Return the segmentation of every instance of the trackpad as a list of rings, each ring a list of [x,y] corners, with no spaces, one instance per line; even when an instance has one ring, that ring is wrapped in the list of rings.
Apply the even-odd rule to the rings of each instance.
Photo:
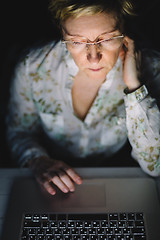
[[[86,209],[93,208],[105,208],[106,206],[106,202],[105,183],[103,182],[99,182],[92,179],[93,180],[83,180],[83,182],[81,185],[77,186],[75,192],[65,194],[59,191],[58,191],[56,195],[50,198],[50,204],[52,200],[52,206],[56,206],[56,209],[75,208],[88,208]]]

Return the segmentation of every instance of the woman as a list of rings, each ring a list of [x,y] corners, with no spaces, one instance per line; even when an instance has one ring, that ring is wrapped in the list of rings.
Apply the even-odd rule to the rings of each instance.
[[[81,159],[85,162],[88,158],[92,160],[92,156],[103,156],[106,160],[121,149],[129,138],[132,148],[132,156],[137,160],[144,171],[153,176],[160,176],[160,141],[159,130],[160,113],[155,99],[150,96],[146,87],[140,81],[137,69],[137,63],[134,48],[134,42],[126,35],[125,28],[124,16],[132,13],[132,5],[130,0],[101,0],[97,1],[51,0],[50,5],[50,10],[55,17],[62,31],[62,41],[57,43],[53,42],[41,48],[33,49],[24,60],[19,63],[16,69],[14,79],[11,90],[10,111],[8,118],[8,137],[13,156],[21,166],[28,166],[33,171],[38,182],[53,196],[56,192],[55,185],[65,193],[75,191],[75,184],[82,184],[82,179],[73,169],[62,160],[71,159]]]

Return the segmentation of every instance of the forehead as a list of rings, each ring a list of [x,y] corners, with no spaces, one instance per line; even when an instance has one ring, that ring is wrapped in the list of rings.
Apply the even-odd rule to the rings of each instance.
[[[63,26],[67,32],[68,33],[73,36],[81,36],[89,38],[90,40],[94,39],[99,35],[100,35],[105,32],[112,32],[116,30],[117,23],[115,18],[113,14],[101,13],[99,13],[94,15],[88,16],[83,16],[76,18],[71,17],[66,20],[63,24]]]

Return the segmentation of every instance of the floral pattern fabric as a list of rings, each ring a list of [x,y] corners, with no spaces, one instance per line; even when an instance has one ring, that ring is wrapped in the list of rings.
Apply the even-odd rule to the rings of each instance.
[[[151,175],[156,176],[160,176],[160,113],[156,103],[156,100],[150,97],[145,86],[144,86],[129,94],[124,94],[125,85],[123,81],[122,63],[119,57],[113,69],[109,72],[84,120],[80,120],[75,114],[73,109],[71,91],[75,75],[77,74],[78,69],[72,57],[63,44],[59,42],[56,44],[53,42],[41,48],[34,49],[17,65],[11,86],[11,94],[9,106],[9,113],[7,118],[8,130],[8,139],[14,159],[22,166],[31,158],[49,154],[47,151],[39,142],[39,134],[42,129],[51,142],[56,143],[58,146],[74,156],[84,159],[89,156],[95,154],[104,154],[106,158],[111,156],[124,146],[128,138],[132,146],[132,156],[137,160],[144,171]]]

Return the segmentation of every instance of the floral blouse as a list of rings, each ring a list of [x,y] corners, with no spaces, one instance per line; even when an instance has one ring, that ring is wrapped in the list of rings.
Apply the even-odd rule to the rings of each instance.
[[[79,70],[70,54],[61,42],[57,43],[53,42],[40,48],[34,49],[17,65],[11,86],[11,92],[9,107],[9,113],[7,118],[8,130],[8,139],[14,159],[23,167],[29,159],[40,156],[49,154],[40,141],[39,133],[43,131],[51,143],[57,143],[52,145],[56,152],[56,146],[75,157],[84,159],[94,154],[104,154],[106,158],[111,156],[124,146],[128,138],[132,147],[132,156],[137,160],[144,171],[153,176],[160,176],[160,113],[155,99],[151,98],[144,84],[134,92],[127,94],[124,93],[125,86],[123,80],[122,64],[119,57],[113,69],[109,72],[84,120],[80,120],[75,114],[73,109],[71,91],[74,78]]]

